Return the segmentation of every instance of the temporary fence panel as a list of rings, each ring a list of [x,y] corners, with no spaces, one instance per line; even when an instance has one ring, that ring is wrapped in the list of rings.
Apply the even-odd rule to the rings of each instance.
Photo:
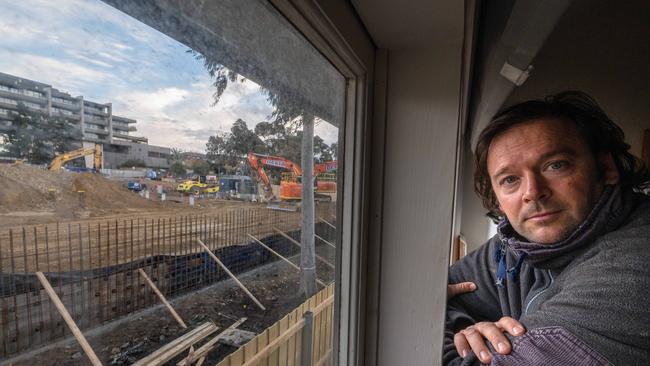
[[[216,366],[245,366],[262,365],[285,366],[297,366],[305,364],[303,356],[311,361],[311,365],[331,365],[333,326],[333,308],[334,284],[330,284],[284,317],[243,346],[220,361]],[[313,317],[308,323],[305,318],[306,314]],[[303,354],[306,349],[311,349],[311,355]],[[304,329],[308,329],[307,334],[304,334]],[[311,344],[302,343],[306,341]]]
[[[159,303],[157,296],[140,276],[138,270],[143,270],[165,297],[172,298],[207,286],[227,278],[226,274],[196,241],[200,238],[233,273],[242,273],[262,265],[279,259],[251,239],[248,235],[254,235],[275,251],[287,257],[298,255],[299,249],[273,230],[278,228],[295,239],[300,238],[300,212],[275,211],[259,207],[245,210],[241,209],[213,215],[165,217],[103,221],[89,220],[71,223],[19,227],[0,231],[0,358],[50,343],[71,335],[34,273],[43,272],[80,329],[86,330]],[[334,241],[334,234],[326,224],[316,224],[319,235]],[[317,207],[317,215],[332,214],[332,206]],[[334,253],[328,245],[317,243],[320,248],[332,257]]]

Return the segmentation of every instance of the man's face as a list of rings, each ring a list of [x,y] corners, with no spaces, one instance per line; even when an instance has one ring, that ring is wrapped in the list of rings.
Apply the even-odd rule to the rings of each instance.
[[[547,244],[556,243],[568,237],[585,219],[603,191],[604,183],[597,171],[597,163],[588,147],[571,123],[558,120],[541,119],[527,122],[514,126],[494,138],[489,147],[487,163],[492,186],[502,211],[518,233],[530,241]]]

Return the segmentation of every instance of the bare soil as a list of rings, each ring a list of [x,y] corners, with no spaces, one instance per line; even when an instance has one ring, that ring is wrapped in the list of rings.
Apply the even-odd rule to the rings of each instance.
[[[189,206],[189,198],[174,192],[172,183],[156,181],[144,181],[148,186],[153,187],[158,184],[164,185],[168,200],[160,201],[155,193],[151,191],[150,200],[126,189],[126,181],[111,180],[99,174],[89,173],[76,173],[64,171],[51,171],[27,165],[10,165],[0,164],[0,228],[7,228],[58,222],[87,222],[87,219],[118,219],[141,217],[155,218],[176,215],[202,214],[208,212],[212,214],[233,208],[263,206],[259,204],[245,202],[208,199],[197,199],[195,206]]]
[[[239,278],[266,307],[266,311],[260,310],[230,279],[172,301],[172,305],[191,329],[207,321],[212,321],[220,328],[215,335],[243,316],[248,319],[238,328],[259,334],[306,300],[299,292],[299,273],[280,260],[243,274]],[[128,365],[146,356],[190,330],[182,330],[165,308],[158,307],[151,310],[146,310],[114,323],[86,333],[87,339],[104,365]],[[75,365],[88,364],[88,360],[81,349],[72,338],[46,348],[34,351],[6,361],[5,363],[18,366],[37,365]],[[205,364],[213,365],[235,350],[235,347],[219,344],[209,355]],[[326,282],[333,280],[333,273],[328,268],[319,266],[319,277]],[[174,365],[188,354],[184,352],[167,364]]]

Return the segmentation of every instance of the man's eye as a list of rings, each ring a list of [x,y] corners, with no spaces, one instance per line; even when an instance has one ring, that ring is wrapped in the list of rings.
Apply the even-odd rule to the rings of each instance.
[[[558,170],[564,167],[565,165],[566,164],[562,161],[558,161],[554,162],[551,162],[548,166],[548,168],[554,170]]]
[[[517,182],[517,177],[513,176],[507,176],[501,180],[501,185],[511,185]]]

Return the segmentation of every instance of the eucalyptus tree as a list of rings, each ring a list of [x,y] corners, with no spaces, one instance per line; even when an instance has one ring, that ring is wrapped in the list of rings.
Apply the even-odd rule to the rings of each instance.
[[[302,184],[301,221],[301,272],[300,291],[308,298],[317,292],[316,279],[315,252],[315,216],[313,179],[304,179],[313,177],[314,151],[314,114],[293,97],[292,92],[284,92],[282,88],[270,88],[261,86],[267,100],[273,107],[273,111],[271,115],[271,128],[277,129],[281,128],[296,131],[302,127],[301,166],[303,174]],[[217,105],[229,83],[240,82],[246,82],[246,79],[214,59],[209,58],[197,52],[192,51],[195,57],[203,62],[205,68],[211,77],[214,89],[213,96],[213,105]]]

